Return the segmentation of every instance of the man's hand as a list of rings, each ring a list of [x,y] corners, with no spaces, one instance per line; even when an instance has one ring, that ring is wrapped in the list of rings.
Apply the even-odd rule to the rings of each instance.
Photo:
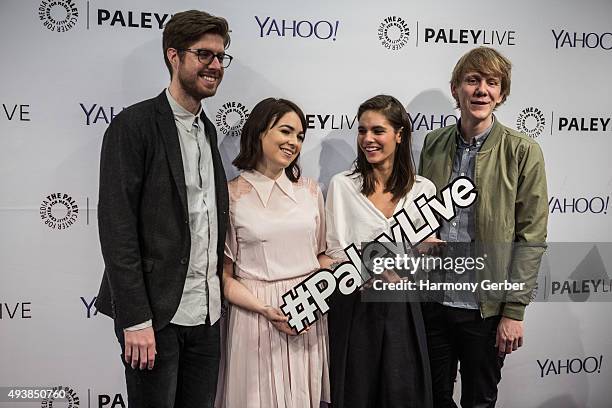
[[[523,343],[523,322],[502,316],[497,328],[496,342],[495,346],[498,350],[498,354],[500,357],[517,350]]]
[[[397,283],[401,281],[403,279],[394,271],[396,270],[384,270],[380,276],[380,279],[384,281],[384,282],[393,283]]]
[[[146,368],[149,370],[153,369],[156,352],[156,345],[153,327],[149,327],[144,329],[131,331],[124,330],[124,334],[125,350],[124,354],[126,363],[130,364],[133,369],[139,368],[142,370]]]
[[[443,251],[446,246],[446,241],[441,240],[435,237],[429,237],[414,248],[416,255],[420,255],[441,256]]]

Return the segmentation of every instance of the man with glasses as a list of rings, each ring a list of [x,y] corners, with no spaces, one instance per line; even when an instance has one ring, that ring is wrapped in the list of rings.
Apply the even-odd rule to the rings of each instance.
[[[171,76],[170,85],[156,97],[126,108],[113,120],[105,133],[101,155],[98,217],[100,238],[105,270],[96,304],[98,311],[114,318],[116,335],[122,348],[129,403],[129,407],[212,407],[215,399],[220,354],[219,321],[221,310],[220,283],[228,206],[226,180],[218,149],[215,127],[202,111],[202,99],[214,96],[232,57],[224,52],[230,41],[226,20],[201,11],[192,10],[175,14],[166,25],[163,34],[164,59]]]

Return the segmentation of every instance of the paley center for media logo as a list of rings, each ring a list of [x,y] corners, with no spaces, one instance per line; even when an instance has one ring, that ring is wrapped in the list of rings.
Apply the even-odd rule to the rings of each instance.
[[[407,45],[410,37],[410,29],[408,23],[402,18],[398,16],[388,16],[382,21],[378,27],[378,38],[381,43],[381,45],[389,50],[397,51]]]
[[[351,130],[357,125],[357,115],[337,114],[330,114],[306,114],[307,129],[330,130],[342,130],[346,129]]]
[[[68,408],[78,408],[80,405],[80,399],[76,391],[72,387],[66,386],[58,386],[52,388],[53,393],[48,397],[43,399],[41,404],[41,408],[65,407]]]
[[[586,116],[559,115],[555,131],[564,132],[598,133],[607,132],[612,131],[612,115]]]
[[[571,265],[575,264],[576,255],[586,253],[575,267],[565,270],[557,268],[554,274],[550,274],[550,261],[540,272],[548,276],[544,283],[545,291],[543,299],[547,301],[596,302],[609,302],[612,298],[612,283],[606,262],[612,250],[611,243],[602,242],[596,243],[554,243],[549,243],[546,256],[557,265]]]
[[[518,115],[516,121],[516,129],[535,139],[543,134],[547,126],[550,126],[550,135],[557,134],[574,134],[578,133],[595,135],[602,134],[609,134],[612,130],[612,115],[608,114],[591,114],[583,116],[577,116],[571,113],[568,113],[550,110],[545,110],[539,107],[531,106],[523,109]],[[546,120],[550,117],[550,121]]]
[[[67,229],[77,222],[79,212],[79,208],[77,202],[69,194],[63,193],[52,193],[45,197],[41,203],[39,210],[39,212],[41,219],[49,228],[58,230]]]
[[[163,30],[164,26],[172,17],[172,13],[144,10],[134,10],[107,8],[97,8],[93,7],[94,2],[87,1],[87,17],[86,21],[88,30],[93,26],[113,28],[127,28]]]
[[[38,10],[38,16],[44,27],[54,32],[66,32],[75,26],[78,20],[79,14],[78,8],[73,0],[43,0],[40,4]]]
[[[424,44],[443,44],[448,45],[463,44],[498,47],[499,46],[515,46],[517,38],[517,31],[509,29],[490,29],[471,27],[444,27],[424,26],[422,34]],[[417,46],[419,45],[417,36]],[[417,28],[419,24],[417,21]]]
[[[340,24],[340,20],[328,20],[322,19],[318,20],[304,19],[294,19],[276,18],[269,16],[257,16],[253,16],[259,28],[259,37],[276,37],[307,38],[311,39],[336,41]]]
[[[513,46],[517,45],[518,34],[516,30],[510,29],[487,28],[479,27],[442,27],[425,24],[415,20],[416,33],[415,38],[415,47],[426,46],[464,44],[478,46],[491,46],[496,47]],[[378,25],[378,39],[384,47],[390,50],[399,50],[408,44],[411,32],[409,23],[401,17],[397,16],[388,16]]]
[[[215,116],[215,122],[219,131],[226,136],[235,137],[239,137],[243,127],[250,113],[244,104],[235,101],[231,101],[223,104],[217,112]]]
[[[90,388],[87,390],[88,398],[88,408],[126,408],[128,405],[127,395],[123,394],[117,390],[103,390]]]
[[[545,117],[543,113],[539,108],[535,107],[527,107],[520,112],[517,118],[516,124],[517,130],[528,135],[533,138],[538,137],[545,130],[546,122]]]

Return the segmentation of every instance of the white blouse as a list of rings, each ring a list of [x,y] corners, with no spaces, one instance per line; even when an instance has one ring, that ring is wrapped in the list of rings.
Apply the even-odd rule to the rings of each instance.
[[[351,174],[353,170],[340,173],[334,176],[331,181],[328,190],[325,209],[326,219],[326,237],[327,247],[326,254],[335,259],[347,259],[343,249],[354,243],[359,250],[362,242],[372,241],[383,232],[391,236],[391,228],[396,222],[394,218],[388,218],[366,197],[361,193],[362,179],[360,174]],[[395,214],[403,208],[414,222],[417,229],[426,223],[413,201],[423,193],[429,198],[436,194],[436,187],[430,180],[417,175],[412,188],[407,195],[400,199],[393,213]]]

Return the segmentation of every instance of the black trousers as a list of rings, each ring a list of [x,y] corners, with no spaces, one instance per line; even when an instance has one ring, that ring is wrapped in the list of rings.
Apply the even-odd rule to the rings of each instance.
[[[128,398],[128,407],[133,408],[206,408],[214,406],[218,375],[220,352],[220,337],[219,321],[213,325],[205,324],[194,326],[182,326],[170,324],[155,333],[157,355],[153,370],[132,369],[124,360],[125,345],[123,331],[116,328],[116,334],[122,349],[122,359],[125,369]]]
[[[499,357],[495,345],[497,327],[501,316],[496,316],[482,319],[479,311],[445,306],[438,303],[424,303],[422,307],[427,337],[435,408],[457,407],[452,398],[458,363],[461,376],[461,407],[466,408],[477,408],[494,407],[497,399],[497,386],[500,380],[504,357]]]

